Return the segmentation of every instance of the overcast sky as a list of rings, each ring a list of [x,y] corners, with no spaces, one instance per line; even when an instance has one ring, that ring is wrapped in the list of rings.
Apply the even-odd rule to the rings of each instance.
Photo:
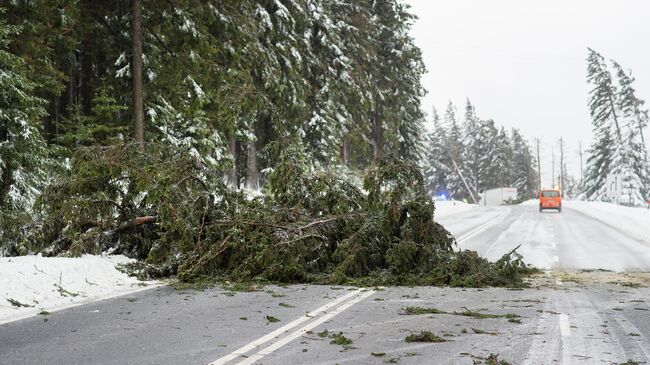
[[[632,70],[635,77],[638,96],[650,102],[650,0],[546,0],[542,1],[502,0],[404,0],[419,18],[411,31],[416,43],[422,50],[428,72],[422,81],[428,92],[423,103],[423,109],[429,113],[434,104],[442,117],[449,99],[455,103],[462,118],[466,98],[470,99],[483,119],[493,118],[500,125],[519,128],[532,143],[536,137],[542,140],[543,185],[550,186],[551,150],[561,136],[567,140],[568,167],[571,173],[579,175],[578,142],[582,141],[583,149],[587,149],[591,142],[591,126],[587,106],[589,86],[585,83],[587,47],[592,47],[608,58],[616,60],[624,67]]]

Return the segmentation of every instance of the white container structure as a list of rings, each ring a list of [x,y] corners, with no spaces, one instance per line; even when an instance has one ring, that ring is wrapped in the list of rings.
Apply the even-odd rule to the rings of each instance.
[[[491,189],[485,191],[481,194],[481,198],[480,205],[488,206],[503,205],[507,204],[512,201],[517,201],[517,188],[503,188],[499,188]]]

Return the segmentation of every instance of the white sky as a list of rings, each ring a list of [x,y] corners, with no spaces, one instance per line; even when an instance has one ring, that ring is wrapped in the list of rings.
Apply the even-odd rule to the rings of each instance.
[[[421,48],[428,72],[422,81],[429,94],[423,99],[423,108],[429,115],[433,104],[442,116],[449,100],[453,101],[459,110],[459,117],[463,115],[466,96],[475,104],[478,116],[484,119],[492,118],[500,125],[519,128],[532,143],[539,137],[542,142],[542,173],[544,186],[551,186],[551,150],[560,137],[564,137],[568,145],[566,150],[569,173],[579,175],[578,142],[582,141],[583,149],[587,149],[591,142],[591,126],[587,106],[589,86],[585,82],[587,47],[592,47],[608,58],[616,60],[625,68],[633,70],[638,96],[650,102],[650,1],[646,0],[443,0],[404,0],[419,18],[411,31],[417,45]]]

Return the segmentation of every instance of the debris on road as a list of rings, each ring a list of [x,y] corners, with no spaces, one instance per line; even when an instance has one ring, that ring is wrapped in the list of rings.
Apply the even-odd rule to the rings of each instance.
[[[241,191],[232,191],[223,183],[221,174],[195,163],[190,155],[161,145],[148,144],[145,151],[130,145],[106,147],[81,148],[75,154],[70,175],[55,184],[44,194],[39,207],[47,225],[41,225],[28,239],[31,248],[38,237],[46,236],[55,243],[44,250],[49,254],[78,255],[82,253],[98,253],[105,250],[126,255],[140,261],[129,265],[129,271],[142,277],[178,276],[182,281],[202,281],[207,277],[231,280],[237,282],[256,281],[331,283],[354,283],[360,285],[446,285],[467,287],[490,286],[521,286],[523,276],[531,272],[514,249],[492,264],[472,251],[456,251],[454,237],[434,220],[434,203],[425,191],[423,177],[417,167],[389,155],[368,170],[363,181],[363,189],[331,173],[311,171],[307,155],[298,145],[286,146],[278,153],[280,161],[269,176],[262,194],[251,197]]]
[[[429,331],[424,330],[426,331],[422,331],[408,335],[405,339],[406,342],[425,342],[436,343],[447,342],[447,340],[436,335]]]

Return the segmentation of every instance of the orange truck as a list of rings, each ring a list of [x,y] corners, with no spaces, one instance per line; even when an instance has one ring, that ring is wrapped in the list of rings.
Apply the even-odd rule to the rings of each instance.
[[[539,208],[540,213],[545,209],[555,209],[559,212],[561,212],[562,204],[561,198],[561,194],[559,190],[552,189],[542,190],[539,196],[540,197]]]

